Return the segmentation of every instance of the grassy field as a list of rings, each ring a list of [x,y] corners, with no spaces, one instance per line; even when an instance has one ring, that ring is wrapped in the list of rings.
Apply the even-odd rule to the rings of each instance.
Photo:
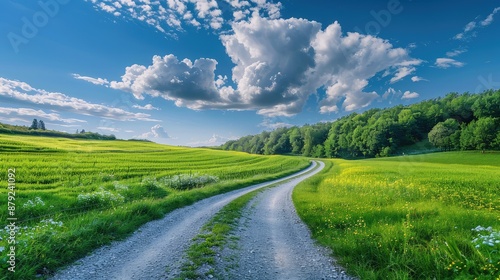
[[[6,273],[9,266],[7,262],[10,246],[8,236],[10,228],[0,228],[0,278],[14,275],[18,279],[32,279],[37,275],[45,277],[57,269],[114,240],[123,238],[148,221],[162,217],[167,212],[210,196],[252,184],[284,176],[304,168],[310,163],[306,159],[294,157],[248,155],[244,153],[174,147],[139,141],[105,141],[25,136],[0,135],[0,181],[3,186],[0,191],[2,209],[0,213],[2,224],[8,224],[7,218],[16,217],[16,263],[15,274]],[[15,207],[8,210],[8,202]],[[14,189],[16,194],[8,193]]]
[[[309,226],[315,238],[322,244],[331,248],[338,259],[352,274],[364,279],[500,279],[500,153],[450,152],[357,161],[335,160],[327,161],[329,165],[321,175],[304,182],[296,188],[293,198],[299,214]]]

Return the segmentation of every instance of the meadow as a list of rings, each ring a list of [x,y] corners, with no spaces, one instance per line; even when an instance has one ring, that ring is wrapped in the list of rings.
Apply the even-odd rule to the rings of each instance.
[[[304,182],[295,189],[293,199],[299,214],[311,229],[314,237],[322,244],[332,249],[339,262],[347,268],[349,272],[363,279],[500,279],[500,153],[460,152],[447,152],[421,155],[351,161],[343,160],[330,160],[321,175]]]
[[[0,220],[7,225],[7,218],[16,217],[16,274],[6,273],[9,266],[7,253],[10,247],[8,243],[9,227],[0,227],[0,278],[14,275],[16,279],[46,278],[57,269],[74,261],[95,249],[112,241],[122,239],[150,220],[161,218],[166,213],[204,198],[246,186],[291,174],[310,165],[307,159],[295,157],[250,155],[245,153],[166,146],[148,142],[119,140],[113,141],[85,140],[15,135],[0,135],[0,181],[3,186],[0,190],[1,203]],[[8,202],[16,208],[7,209]]]

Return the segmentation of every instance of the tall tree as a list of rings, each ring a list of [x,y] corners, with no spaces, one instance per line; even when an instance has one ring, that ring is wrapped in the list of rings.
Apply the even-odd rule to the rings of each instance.
[[[45,124],[44,124],[43,120],[40,120],[38,123],[38,129],[42,130],[46,130]]]
[[[34,130],[38,129],[38,121],[37,119],[33,119],[32,125],[28,128]]]

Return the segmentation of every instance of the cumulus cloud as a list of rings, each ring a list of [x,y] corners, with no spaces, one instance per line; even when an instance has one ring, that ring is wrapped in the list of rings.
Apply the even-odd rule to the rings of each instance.
[[[419,97],[419,95],[417,92],[405,91],[403,94],[403,92],[399,90],[395,90],[394,88],[388,88],[382,96],[382,98],[387,100],[398,99],[403,99],[401,100],[409,99],[413,99]]]
[[[419,94],[415,92],[405,91],[402,96],[401,99],[413,99],[419,97]]]
[[[83,80],[87,82],[89,82],[96,85],[103,85],[107,86],[109,83],[109,81],[105,79],[101,78],[95,78],[86,76],[82,76],[78,74],[72,74],[72,76],[76,79]]]
[[[210,147],[219,146],[227,142],[227,141],[234,140],[238,139],[238,137],[225,137],[217,134],[213,134],[208,140],[204,141],[200,141],[188,143],[189,146],[195,147],[206,146]]]
[[[126,68],[120,81],[112,81],[108,84],[111,88],[130,92],[138,99],[143,99],[145,94],[174,101],[176,105],[196,110],[208,109],[256,110],[260,114],[270,117],[295,115],[301,111],[308,97],[324,87],[327,95],[320,103],[320,113],[336,112],[342,109],[350,111],[365,107],[379,96],[376,92],[363,90],[367,87],[369,80],[381,71],[387,72],[387,76],[392,75],[390,82],[394,83],[415,72],[416,68],[423,61],[409,57],[407,50],[393,47],[388,41],[369,35],[354,33],[343,34],[339,23],[335,22],[322,30],[320,23],[303,19],[270,19],[254,15],[249,21],[233,22],[232,33],[219,36],[234,65],[231,78],[234,85],[228,85],[227,76],[215,75],[217,60],[202,57],[194,61],[187,59],[182,60],[171,54],[162,57],[154,56],[151,65],[147,66],[135,64]]]
[[[453,66],[454,67],[460,67],[464,66],[464,62],[460,62],[450,58],[437,58],[435,64],[438,68],[442,68],[445,69]]]
[[[49,92],[42,89],[37,89],[24,82],[7,79],[0,77],[0,96],[16,102],[34,105],[39,105],[46,106],[53,109],[61,110],[76,113],[81,115],[96,116],[111,119],[125,121],[141,120],[144,121],[157,121],[150,118],[150,115],[141,113],[132,113],[119,108],[110,107],[100,104],[90,103],[82,99],[71,97],[62,93],[54,92]]]
[[[142,134],[141,135],[136,137],[136,138],[143,139],[159,139],[157,138],[165,139],[169,139],[170,137],[166,131],[161,125],[158,124],[152,127],[151,127],[150,131]]]
[[[167,55],[164,57],[154,56],[151,66],[134,65],[127,67],[121,81],[112,81],[109,87],[132,93],[137,99],[144,99],[143,94],[148,94],[155,97],[162,97],[165,99],[175,101],[178,106],[186,106],[196,110],[197,103],[205,101],[216,102],[220,99],[215,84],[215,76],[214,72],[217,64],[216,60],[203,58],[193,61],[186,59],[180,61],[173,55]]]
[[[386,71],[388,76],[391,71],[397,73],[391,78],[391,82],[396,82],[414,71],[412,67],[421,64],[421,60],[410,58],[406,50],[402,48],[394,48],[388,41],[369,35],[362,35],[358,33],[349,33],[344,37],[339,23],[335,22],[322,31],[318,32],[312,44],[316,53],[315,58],[316,66],[310,74],[320,77],[319,85],[326,87],[327,98],[321,102],[320,113],[338,112],[340,102],[343,109],[350,111],[367,106],[379,96],[376,92],[365,92],[365,88],[368,84],[368,80],[381,71]]]

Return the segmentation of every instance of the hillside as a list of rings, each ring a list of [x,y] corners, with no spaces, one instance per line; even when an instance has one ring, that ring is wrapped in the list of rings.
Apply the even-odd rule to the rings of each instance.
[[[317,157],[337,158],[353,158],[387,156],[412,152],[412,149],[428,151],[437,149],[442,150],[475,150],[500,149],[500,90],[495,91],[490,90],[479,94],[459,93],[450,93],[444,97],[425,101],[407,106],[401,105],[384,109],[372,109],[360,114],[354,113],[329,123],[321,123],[299,127],[279,128],[271,132],[265,131],[257,135],[246,136],[236,140],[226,142],[221,148],[225,150],[242,151],[257,154],[290,154]],[[428,141],[436,148],[429,148]]]
[[[96,248],[129,235],[144,223],[161,217],[173,210],[211,196],[287,175],[309,166],[309,160],[293,157],[248,155],[244,153],[219,151],[206,149],[173,147],[149,142],[116,140],[95,140],[0,134],[0,180],[6,184],[0,191],[0,195],[5,197],[5,211],[0,211],[0,219],[5,221],[13,216],[16,220],[16,252],[17,260],[16,279],[34,279],[36,275],[46,276],[62,266],[87,254]],[[2,228],[0,232],[0,252],[6,250],[10,230]],[[7,255],[0,255],[0,269],[7,270]],[[7,197],[10,208],[15,210],[7,211]]]

